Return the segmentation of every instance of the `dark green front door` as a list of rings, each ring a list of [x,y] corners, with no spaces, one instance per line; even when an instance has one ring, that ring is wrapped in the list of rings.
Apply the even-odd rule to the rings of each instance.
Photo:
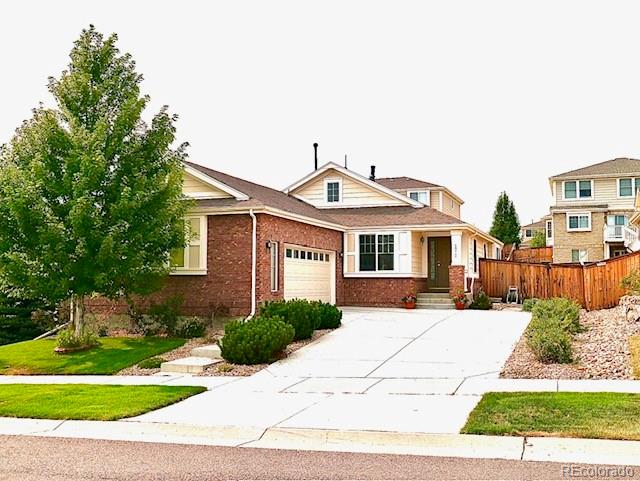
[[[429,252],[428,256],[429,280],[428,286],[430,290],[448,290],[449,284],[449,267],[451,263],[451,241],[450,237],[429,237]]]

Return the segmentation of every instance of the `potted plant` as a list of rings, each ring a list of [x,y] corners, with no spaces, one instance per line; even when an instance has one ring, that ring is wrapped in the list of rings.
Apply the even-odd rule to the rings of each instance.
[[[408,295],[404,296],[401,300],[403,303],[405,308],[408,309],[415,309],[417,300],[416,294],[410,293]]]
[[[461,310],[465,309],[468,300],[465,293],[463,289],[459,289],[451,296],[453,303],[454,303],[457,310]]]

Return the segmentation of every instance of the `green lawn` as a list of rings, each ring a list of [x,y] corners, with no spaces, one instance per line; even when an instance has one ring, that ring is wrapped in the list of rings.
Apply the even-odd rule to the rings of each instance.
[[[100,338],[100,346],[90,350],[67,354],[54,354],[55,340],[47,339],[35,341],[27,341],[8,345],[0,346],[0,374],[113,374],[142,360],[174,349],[184,344],[184,339],[151,337],[143,338],[123,338]]]
[[[34,385],[22,384],[0,385],[0,416],[5,417],[52,419],[101,420],[114,420],[139,415],[174,403],[207,390],[201,387],[153,386],[143,386],[68,384],[55,385],[39,384]]]
[[[486,393],[472,412],[461,433],[470,434],[549,436],[634,440],[640,440],[640,394],[610,393],[557,393],[518,392],[514,393]]]

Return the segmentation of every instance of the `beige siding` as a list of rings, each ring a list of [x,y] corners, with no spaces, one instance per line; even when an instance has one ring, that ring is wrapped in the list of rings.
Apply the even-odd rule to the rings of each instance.
[[[598,261],[604,259],[603,231],[605,222],[605,213],[601,212],[591,212],[591,231],[585,232],[567,232],[567,226],[566,213],[554,213],[553,218],[554,246],[553,253],[553,261],[557,263],[564,263],[572,261],[572,249],[582,249],[587,251],[587,261]]]
[[[602,179],[594,179],[593,190],[592,194],[594,198],[587,199],[563,200],[563,181],[555,181],[555,197],[556,205],[561,206],[568,206],[578,204],[592,203],[599,204],[608,204],[611,209],[633,210],[635,201],[635,197],[618,198],[617,185],[617,178],[606,178]]]
[[[426,274],[423,271],[423,258],[422,254],[423,250],[423,244],[420,240],[423,235],[419,232],[412,232],[411,234],[412,264],[411,269],[414,274],[421,275]]]
[[[445,213],[453,216],[460,219],[460,204],[452,197],[446,193],[443,193],[443,205],[441,210]]]
[[[346,260],[345,273],[352,273],[356,272],[355,262],[356,258],[356,251],[355,240],[356,234],[352,233],[345,234],[346,242],[346,250],[345,254]]]
[[[440,209],[440,192],[442,191],[431,191],[430,194],[430,206],[435,209]]]
[[[301,198],[305,201],[317,207],[326,207],[324,185],[325,179],[338,178],[342,180],[342,198],[340,203],[330,204],[333,207],[366,206],[399,205],[407,205],[403,202],[343,175],[336,171],[330,170],[323,175],[315,179],[310,183],[294,191],[293,194]]]
[[[190,194],[202,194],[206,193],[209,198],[231,198],[232,196],[225,192],[209,185],[185,172],[183,180],[183,193],[188,196]]]

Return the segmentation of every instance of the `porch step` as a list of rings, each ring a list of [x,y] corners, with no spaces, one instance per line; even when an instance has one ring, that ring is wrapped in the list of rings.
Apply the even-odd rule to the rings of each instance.
[[[449,293],[447,292],[425,292],[423,293],[418,293],[417,296],[419,298],[449,298]]]
[[[424,298],[418,297],[417,302],[417,304],[423,303],[430,304],[452,304],[452,299],[447,296],[448,297],[436,298]]]
[[[416,308],[419,309],[432,309],[443,310],[454,309],[455,307],[453,303],[449,300],[446,304],[444,303],[419,303],[421,302],[416,303]]]
[[[189,357],[175,360],[162,363],[161,368],[161,372],[182,373],[188,374],[201,373],[208,367],[221,361],[218,359],[213,359],[206,357]]]
[[[196,357],[214,359],[221,359],[221,352],[220,347],[216,344],[212,344],[210,345],[200,346],[195,348],[191,350],[191,356]]]

